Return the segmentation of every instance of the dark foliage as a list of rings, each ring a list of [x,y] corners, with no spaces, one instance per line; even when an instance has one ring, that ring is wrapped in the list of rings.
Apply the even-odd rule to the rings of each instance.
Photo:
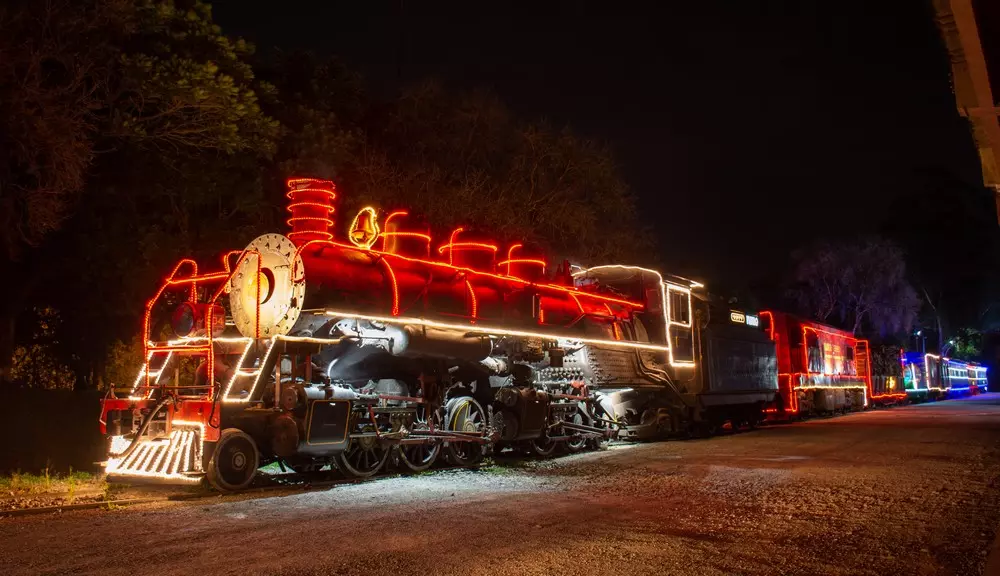
[[[143,305],[171,265],[183,255],[210,262],[225,250],[242,247],[257,233],[284,229],[283,180],[292,174],[334,178],[341,190],[338,215],[348,215],[361,204],[418,208],[433,227],[443,229],[459,223],[543,246],[552,253],[587,261],[640,253],[648,238],[638,228],[634,203],[606,148],[558,129],[519,120],[489,93],[453,94],[430,82],[384,102],[367,96],[360,78],[337,61],[300,53],[280,53],[266,62],[253,60],[253,46],[226,36],[213,22],[208,4],[195,0],[92,0],[75,4],[18,2],[0,12],[0,52],[0,79],[4,130],[0,137],[9,161],[0,174],[0,209],[8,274],[22,279],[0,313],[0,379],[10,380],[15,348],[20,368],[51,362],[74,374],[77,388],[96,388],[110,376],[121,385],[122,365],[134,356]],[[39,322],[30,309],[52,310],[60,322],[42,350],[32,343]]]

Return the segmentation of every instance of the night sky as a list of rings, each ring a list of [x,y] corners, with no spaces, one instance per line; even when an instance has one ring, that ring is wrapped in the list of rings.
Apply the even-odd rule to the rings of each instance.
[[[277,11],[272,3],[213,1],[216,19],[226,32],[248,38],[266,52],[270,47],[307,48],[322,54],[336,54],[364,75],[376,92],[391,93],[402,85],[431,75],[458,89],[490,87],[521,116],[571,125],[577,133],[611,143],[626,178],[639,200],[646,223],[655,229],[663,262],[674,271],[737,287],[783,269],[793,248],[824,235],[877,232],[891,216],[893,203],[918,185],[925,169],[942,169],[969,183],[981,185],[974,147],[950,93],[948,62],[927,1],[824,2],[817,6],[789,8],[778,5],[808,3],[702,2],[669,3],[503,2],[339,2],[332,5],[284,0]]]

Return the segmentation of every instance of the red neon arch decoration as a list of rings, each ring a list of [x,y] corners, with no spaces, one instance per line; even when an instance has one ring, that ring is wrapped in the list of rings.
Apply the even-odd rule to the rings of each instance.
[[[390,243],[390,239],[413,239],[424,242],[423,251],[428,257],[430,252],[431,236],[422,232],[401,230],[395,229],[390,230],[389,225],[395,219],[409,215],[408,211],[404,210],[396,210],[387,215],[383,223],[382,230],[379,234],[380,244],[378,244],[380,251],[388,253],[396,253],[400,252],[400,245]]]
[[[507,259],[497,263],[498,266],[506,266],[505,274],[509,276],[511,275],[511,264],[531,264],[541,266],[541,272],[544,273],[547,263],[545,260],[533,258],[514,258],[513,254],[515,250],[523,247],[523,243],[515,243],[509,247],[507,254]]]

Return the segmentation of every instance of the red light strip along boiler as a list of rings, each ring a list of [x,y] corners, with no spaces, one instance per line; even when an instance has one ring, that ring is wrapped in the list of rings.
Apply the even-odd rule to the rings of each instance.
[[[380,258],[380,261],[384,266],[391,282],[392,292],[392,315],[397,316],[400,314],[399,293],[398,285],[394,271],[389,262],[384,258]]]
[[[478,316],[478,304],[476,295],[472,284],[466,278],[465,283],[470,297],[471,311],[471,319],[474,324]]]
[[[543,290],[552,290],[600,301],[629,306],[636,309],[644,308],[643,303],[581,291],[572,287],[550,284],[543,284],[512,276],[507,276],[441,262],[411,257],[375,250],[363,250],[355,246],[330,240],[311,240],[304,243],[297,248],[295,262],[301,253],[310,247],[330,246],[336,248],[342,248],[369,253],[373,256],[418,263],[436,267],[445,268],[472,276],[481,276],[520,284],[537,288]],[[297,276],[298,270],[293,267],[293,282],[301,282],[306,279]]]
[[[457,235],[465,229],[458,227],[451,234],[449,243],[443,245],[438,248],[438,253],[441,254],[447,249],[449,257],[449,265],[454,265],[454,252],[464,250],[489,250],[495,253],[498,249],[497,245],[480,242],[456,242]]]

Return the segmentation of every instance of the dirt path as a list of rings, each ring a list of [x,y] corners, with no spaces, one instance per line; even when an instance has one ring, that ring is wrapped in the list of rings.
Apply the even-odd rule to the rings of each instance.
[[[290,574],[485,574],[832,574],[981,574],[1000,522],[1000,394],[971,399],[864,413],[706,440],[637,445],[497,471],[449,471],[335,487],[331,490],[219,503],[184,503],[109,511],[90,511],[0,520],[0,574]]]

